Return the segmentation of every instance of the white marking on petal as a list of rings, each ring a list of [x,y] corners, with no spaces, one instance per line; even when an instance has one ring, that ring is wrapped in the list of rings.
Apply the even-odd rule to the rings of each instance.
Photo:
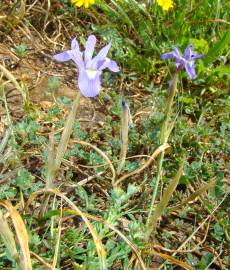
[[[89,79],[95,79],[96,76],[98,71],[96,70],[95,70],[90,69],[86,70],[87,75]]]

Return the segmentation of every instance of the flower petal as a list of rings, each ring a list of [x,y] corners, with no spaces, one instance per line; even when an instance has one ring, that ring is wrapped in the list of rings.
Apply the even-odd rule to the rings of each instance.
[[[107,58],[99,64],[98,69],[99,70],[101,70],[99,71],[106,69],[104,68],[108,68],[110,71],[115,72],[119,72],[120,70],[120,69],[116,62],[115,61],[108,58]]]
[[[188,63],[190,62],[186,62],[185,64],[185,68],[187,73],[188,74],[190,79],[194,79],[196,76],[195,70],[195,66],[194,62]]]
[[[161,59],[165,60],[164,59],[174,58],[178,61],[180,61],[182,58],[181,54],[177,47],[174,47],[172,52],[164,53],[161,57]]]
[[[75,37],[73,40],[72,38],[71,44],[71,48],[72,50],[76,50],[76,51],[80,52],[80,48],[77,40],[76,39]]]
[[[198,55],[193,49],[193,45],[188,45],[187,48],[186,48],[184,53],[183,56],[186,60],[194,60],[203,58],[205,56],[202,54]]]
[[[92,69],[96,69],[98,65],[98,62],[101,61],[105,60],[106,57],[108,53],[111,46],[111,41],[109,44],[102,48],[99,52],[92,60],[90,64],[90,68]]]
[[[191,59],[195,60],[204,58],[204,55],[202,54],[197,55],[199,54],[197,54]]]
[[[175,55],[175,57],[180,58],[182,58],[182,56],[180,52],[177,47],[175,47],[173,48]]]
[[[165,60],[166,59],[173,58],[177,57],[176,56],[174,52],[169,52],[167,53],[163,53],[165,54],[161,55],[161,59]]]
[[[183,58],[187,59],[185,60],[190,60],[192,56],[196,55],[196,54],[193,50],[193,45],[188,45],[185,50],[183,56]]]
[[[83,69],[84,69],[85,66],[84,63],[82,55],[82,53],[75,50],[73,50],[69,51],[69,53],[71,58],[77,66],[80,69],[78,70]]]
[[[62,62],[69,61],[71,59],[71,55],[70,55],[69,51],[65,51],[54,55],[53,58],[57,61]]]
[[[83,96],[88,97],[93,97],[97,96],[100,91],[101,87],[100,78],[100,72],[97,71],[97,73],[95,77],[90,79],[88,75],[86,70],[81,70],[79,73],[78,81],[78,85],[81,92]]]
[[[86,63],[89,61],[91,61],[94,51],[96,43],[96,37],[94,35],[90,35],[88,38],[86,43],[85,46],[84,58]]]

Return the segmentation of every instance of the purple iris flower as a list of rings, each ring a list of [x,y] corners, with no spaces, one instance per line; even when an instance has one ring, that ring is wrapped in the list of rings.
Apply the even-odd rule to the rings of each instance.
[[[102,48],[97,55],[93,57],[93,55],[96,43],[96,38],[94,35],[90,35],[87,40],[85,47],[85,51],[83,52],[80,51],[80,47],[75,37],[71,43],[71,49],[60,53],[53,56],[55,60],[62,62],[71,60],[75,63],[79,70],[78,77],[78,85],[81,92],[85,97],[95,97],[99,92],[101,88],[101,81],[100,77],[103,70],[107,68],[113,72],[117,72],[120,70],[116,62],[106,57],[111,46],[111,43]]]
[[[195,60],[203,58],[203,55],[199,55],[193,50],[193,46],[189,44],[185,50],[183,55],[181,55],[180,51],[175,47],[172,52],[164,53],[161,57],[161,59],[167,59],[171,58],[175,59],[177,70],[178,71],[179,71],[184,68],[189,76],[190,79],[194,79],[196,77],[195,68]]]

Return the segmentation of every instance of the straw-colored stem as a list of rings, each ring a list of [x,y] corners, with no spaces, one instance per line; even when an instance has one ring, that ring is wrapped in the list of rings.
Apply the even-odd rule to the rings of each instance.
[[[121,125],[121,146],[120,155],[120,159],[117,170],[117,175],[119,175],[120,174],[122,169],[124,166],[128,148],[128,138],[129,120],[129,108],[127,103],[124,99],[124,101],[122,101],[122,106]]]
[[[170,89],[169,88],[169,93],[167,101],[166,113],[164,122],[161,129],[160,136],[160,143],[162,144],[167,143],[169,135],[170,130],[171,132],[171,127],[169,130],[169,123],[171,115],[173,104],[174,97],[176,93],[177,87],[178,77],[178,73],[176,72],[174,76],[172,85]],[[162,151],[159,158],[158,165],[157,178],[156,176],[155,189],[154,187],[150,208],[147,220],[147,228],[149,228],[149,225],[151,221],[156,198],[159,184],[162,173],[162,170],[164,158],[164,151]],[[147,234],[150,235],[150,233]]]
[[[46,180],[46,188],[52,188],[53,186],[53,181],[57,172],[59,169],[63,158],[67,148],[70,136],[71,135],[77,111],[80,101],[81,94],[79,91],[78,94],[75,100],[74,100],[72,108],[67,118],[61,137],[56,153],[55,152],[54,145],[54,141],[53,134],[50,135],[49,148],[48,160],[48,164]]]
[[[2,238],[3,242],[8,250],[9,254],[11,254],[12,257],[18,265],[20,263],[19,258],[20,257],[17,250],[15,241],[13,233],[8,224],[8,223],[4,217],[2,212],[0,209],[0,235]]]
[[[166,144],[161,145],[157,148],[146,162],[146,163],[139,168],[129,173],[122,176],[117,180],[115,184],[117,185],[119,184],[127,178],[140,173],[146,169],[155,159],[161,152],[166,150],[169,146],[166,142]]]
[[[73,127],[76,115],[80,102],[81,95],[80,91],[79,91],[73,103],[72,108],[67,118],[61,137],[56,153],[55,152],[54,145],[54,141],[53,134],[50,135],[49,148],[48,161],[48,165],[46,179],[46,188],[48,189],[53,188],[53,184],[56,174],[60,168],[62,160],[65,154],[66,150],[68,146],[69,139],[72,132]],[[44,198],[42,206],[40,211],[40,215],[43,215],[47,207],[49,200],[49,194],[46,194]]]
[[[69,114],[65,124],[64,129],[62,133],[61,139],[57,149],[55,161],[55,171],[56,171],[60,168],[61,162],[63,158],[67,148],[70,136],[72,132],[72,130],[74,123],[78,107],[79,107],[81,94],[80,91],[79,91],[77,95],[75,100],[74,100],[71,112]]]
[[[53,180],[55,176],[55,156],[54,139],[54,135],[53,131],[50,135],[49,139],[48,156],[47,164],[48,164],[47,168],[46,183],[46,188],[48,189],[53,187]]]
[[[72,142],[76,143],[86,146],[93,148],[97,153],[103,157],[109,166],[111,170],[112,174],[111,181],[112,179],[112,185],[115,186],[115,182],[116,174],[114,167],[112,163],[106,154],[101,150],[97,147],[87,142],[82,141],[78,140],[75,140]],[[79,186],[79,183],[78,184]]]
[[[15,87],[21,94],[23,98],[24,103],[25,102],[27,98],[26,96],[26,92],[24,90],[17,81],[15,77],[13,76],[11,72],[2,65],[0,63],[0,72],[1,70],[6,77],[8,79],[13,83]]]

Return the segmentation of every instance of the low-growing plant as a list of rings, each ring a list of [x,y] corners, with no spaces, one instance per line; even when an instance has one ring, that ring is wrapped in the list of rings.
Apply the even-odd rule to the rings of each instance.
[[[0,128],[7,126],[8,130],[3,136],[0,145],[0,203],[6,210],[0,209],[0,267],[7,269],[110,269],[142,270],[149,269],[226,269],[229,257],[226,251],[229,240],[228,198],[229,194],[227,165],[229,148],[229,111],[228,85],[229,37],[227,4],[220,1],[206,1],[200,2],[180,0],[174,1],[138,1],[134,0],[114,1],[76,1],[63,0],[49,3],[47,7],[38,2],[27,3],[25,17],[6,41],[17,45],[12,56],[21,58],[16,69],[11,69],[4,57],[0,70],[8,81],[3,81],[2,104],[7,114],[1,123]],[[31,81],[32,87],[28,87],[29,93],[39,86],[40,77],[48,76],[48,86],[40,91],[51,92],[52,99],[31,101],[21,119],[15,120],[9,107],[5,90],[9,81],[22,93],[23,85]],[[92,32],[96,33],[101,45],[106,41],[106,45],[95,55],[96,37]],[[73,74],[71,65],[56,63],[73,61],[77,69],[77,80]],[[34,60],[36,76],[31,71],[31,79],[26,73]],[[17,49],[22,34],[24,43],[28,37],[28,46]],[[73,36],[70,49],[63,49],[66,39]],[[57,96],[63,86],[70,98]],[[61,51],[50,58],[51,50]],[[77,40],[85,45],[85,50],[81,50]],[[119,64],[107,57],[110,53]],[[90,106],[90,119],[86,116]],[[28,47],[31,55],[27,60]],[[77,86],[76,94],[71,91]],[[106,67],[113,72],[105,72]],[[174,61],[165,62],[166,58]]]

